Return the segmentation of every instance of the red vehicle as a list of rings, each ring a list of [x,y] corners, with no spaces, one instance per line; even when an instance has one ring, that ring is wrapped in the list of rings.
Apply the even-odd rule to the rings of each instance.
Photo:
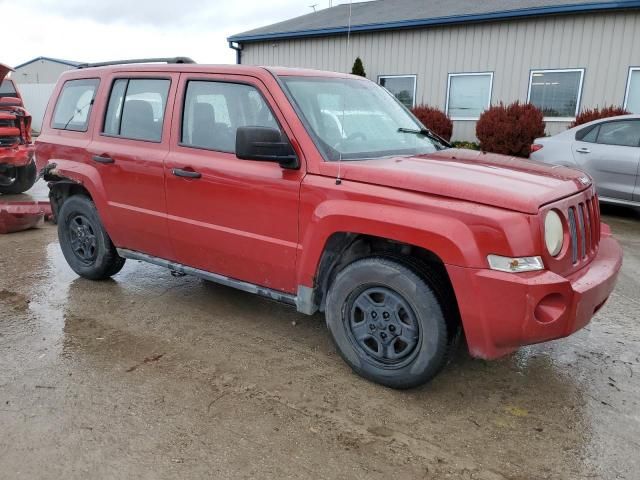
[[[37,156],[49,184],[62,250],[70,266],[82,277],[99,280],[117,274],[127,259],[139,259],[295,305],[302,314],[324,311],[330,332],[342,357],[358,374],[393,388],[408,388],[428,381],[444,366],[460,332],[464,332],[471,355],[491,360],[526,345],[566,336],[585,326],[612,293],[621,264],[621,249],[601,220],[592,180],[580,172],[497,155],[454,149],[422,126],[391,94],[369,80],[344,74],[295,69],[236,66],[122,64],[63,73],[46,113],[42,134],[36,141]]]
[[[34,160],[34,149],[31,137],[31,117],[24,108],[22,99],[12,80],[5,77],[13,69],[0,63],[0,194],[21,193],[32,187],[36,179],[36,168]]]

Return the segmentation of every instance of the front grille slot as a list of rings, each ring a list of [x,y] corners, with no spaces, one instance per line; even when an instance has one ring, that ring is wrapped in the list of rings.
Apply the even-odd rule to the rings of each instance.
[[[575,215],[575,211],[574,207],[570,207],[568,212],[569,222],[569,226],[571,243],[572,259],[572,263],[577,263],[578,257],[578,244],[576,222]]]
[[[580,236],[579,240],[580,244],[580,258],[583,259],[586,257],[586,232],[584,215],[583,204],[581,203],[577,206],[578,216],[579,232]]]
[[[577,264],[578,262],[586,259],[596,252],[599,243],[600,235],[600,216],[597,196],[593,196],[582,201],[568,208],[567,214],[567,218],[569,229],[572,263]]]

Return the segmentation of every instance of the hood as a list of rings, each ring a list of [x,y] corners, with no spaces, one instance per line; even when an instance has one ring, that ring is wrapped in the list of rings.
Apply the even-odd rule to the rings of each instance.
[[[564,167],[553,166],[519,158],[460,149],[448,149],[431,154],[412,157],[400,157],[359,161],[343,161],[341,167],[342,179],[381,185],[435,195],[465,200],[530,214],[536,214],[540,207],[555,200],[566,197],[588,188],[592,180],[582,172]],[[324,162],[321,174],[337,175],[337,162]]]
[[[8,74],[9,72],[13,71],[13,69],[1,63],[0,64],[0,84]]]

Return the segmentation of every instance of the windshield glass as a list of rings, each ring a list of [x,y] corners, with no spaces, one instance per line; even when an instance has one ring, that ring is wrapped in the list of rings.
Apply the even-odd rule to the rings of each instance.
[[[295,77],[282,77],[291,99],[297,106],[303,117],[304,122],[327,161],[367,159],[399,155],[412,155],[430,153],[445,148],[438,140],[421,131],[423,127],[389,92],[371,81],[345,78]]]
[[[0,84],[0,97],[12,97],[17,96],[17,94],[14,86],[12,82],[8,80],[3,80]]]

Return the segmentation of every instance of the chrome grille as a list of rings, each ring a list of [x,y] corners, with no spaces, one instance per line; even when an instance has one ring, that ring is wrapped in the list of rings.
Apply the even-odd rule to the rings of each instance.
[[[572,259],[572,263],[577,263],[578,255],[578,250],[577,233],[576,222],[575,218],[574,207],[570,207],[568,213],[569,221],[569,225],[571,244]]]
[[[575,264],[582,260],[588,258],[590,254],[594,253],[598,246],[600,237],[600,216],[597,196],[592,196],[568,208],[568,219],[571,247],[572,263]]]

